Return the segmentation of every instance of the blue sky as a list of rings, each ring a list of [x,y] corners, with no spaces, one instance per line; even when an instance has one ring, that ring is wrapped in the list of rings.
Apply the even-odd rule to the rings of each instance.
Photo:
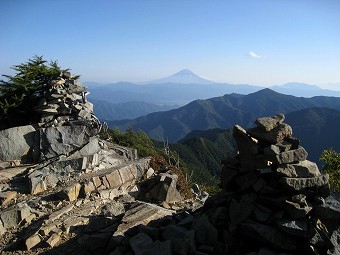
[[[340,89],[340,0],[330,0],[206,0],[91,0],[0,0],[0,7],[0,59],[0,74],[10,74],[10,66],[24,62],[35,54],[44,56],[45,60],[57,60],[63,68],[71,68],[73,72],[82,75],[81,81],[113,82],[122,81],[147,81],[170,75],[186,67],[201,76],[212,80],[237,84],[244,83],[264,86],[292,82],[301,82],[319,85],[337,83],[338,88],[333,84],[334,89]]]

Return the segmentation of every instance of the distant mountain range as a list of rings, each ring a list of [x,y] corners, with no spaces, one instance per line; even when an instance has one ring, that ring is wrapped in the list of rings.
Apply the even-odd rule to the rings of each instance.
[[[194,130],[206,130],[216,128],[229,128],[236,124],[238,124],[246,128],[252,126],[256,118],[264,116],[269,116],[280,113],[286,114],[292,112],[313,107],[325,107],[333,109],[340,110],[340,98],[334,97],[321,97],[305,98],[297,97],[281,94],[269,89],[264,89],[248,95],[231,94],[204,100],[196,100],[182,107],[168,111],[152,113],[132,120],[127,120],[113,121],[109,122],[109,126],[113,128],[116,127],[124,131],[131,126],[135,131],[140,129],[147,133],[151,138],[161,141],[168,139],[172,142],[178,141]]]
[[[91,101],[94,105],[94,113],[99,119],[104,121],[109,120],[113,120],[132,119],[154,112],[158,112],[165,111],[173,109],[180,107],[176,105],[158,105],[150,103],[138,101],[133,101],[114,104],[103,100],[92,99]]]
[[[97,100],[95,107],[100,113],[101,119],[110,118],[107,120],[128,119],[142,116],[148,113],[159,111],[169,106],[169,110],[175,106],[182,106],[198,99],[207,99],[233,93],[245,95],[264,89],[263,87],[245,84],[237,84],[217,83],[203,78],[197,75],[188,69],[184,69],[168,77],[144,83],[137,83],[121,82],[109,84],[90,82],[84,82],[90,92],[89,99],[91,101]],[[325,96],[333,96],[340,97],[340,91],[334,91],[323,89],[317,86],[300,83],[289,83],[279,86],[272,86],[271,89],[283,94],[292,95],[300,97]],[[143,110],[137,111],[133,114],[127,109],[134,109],[137,101]],[[117,104],[124,103],[124,110],[117,114],[115,109],[123,109]],[[112,110],[104,101],[115,105]],[[141,106],[142,102],[144,102],[145,106]],[[116,113],[109,113],[111,111]]]
[[[323,89],[315,85],[311,85],[302,83],[285,83],[287,84],[273,86],[269,88],[271,89],[282,94],[292,95],[302,97],[324,96],[331,96],[340,97],[340,91],[334,91],[326,89]]]

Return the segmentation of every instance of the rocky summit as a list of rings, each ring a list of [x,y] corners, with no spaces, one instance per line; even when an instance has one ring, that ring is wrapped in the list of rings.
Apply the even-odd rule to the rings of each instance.
[[[70,73],[65,72],[49,84],[48,94],[40,100],[40,104],[34,109],[42,114],[40,121],[32,125],[14,127],[0,131],[0,231],[1,235],[0,246],[1,254],[108,254],[120,249],[131,240],[129,251],[139,249],[137,244],[129,233],[142,226],[147,230],[151,222],[168,222],[172,215],[176,215],[176,211],[185,209],[194,210],[202,206],[208,195],[195,189],[197,198],[178,192],[178,176],[168,169],[152,170],[152,158],[139,158],[136,149],[123,147],[106,140],[101,140],[98,135],[99,130],[105,132],[105,126],[94,116],[92,104],[86,100],[87,89],[72,77]],[[190,213],[183,213],[175,217],[188,218]]]
[[[92,111],[92,105],[86,101],[86,89],[68,73],[62,73],[59,79],[50,83],[50,94],[43,98],[36,110],[42,113],[41,121],[33,125],[14,127],[0,131],[0,231],[1,235],[0,246],[1,254],[107,254],[111,255],[130,254],[197,254],[339,254],[339,242],[340,204],[330,194],[328,175],[321,173],[316,164],[307,160],[308,153],[292,135],[292,128],[284,122],[284,116],[263,117],[256,121],[257,127],[247,130],[235,125],[233,132],[238,149],[237,155],[223,162],[221,178],[221,192],[211,198],[196,185],[191,188],[192,194],[184,194],[179,187],[179,178],[170,166],[160,169],[152,168],[156,160],[152,158],[139,158],[136,149],[123,147],[99,138],[98,131],[105,131],[105,126],[97,120]]]

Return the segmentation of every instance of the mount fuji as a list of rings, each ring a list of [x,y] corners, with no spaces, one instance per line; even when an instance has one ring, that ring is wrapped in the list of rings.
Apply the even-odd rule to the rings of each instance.
[[[190,70],[188,69],[184,69],[170,76],[148,82],[146,83],[151,84],[160,84],[171,83],[190,84],[212,84],[217,83],[206,79],[205,79],[197,75]]]

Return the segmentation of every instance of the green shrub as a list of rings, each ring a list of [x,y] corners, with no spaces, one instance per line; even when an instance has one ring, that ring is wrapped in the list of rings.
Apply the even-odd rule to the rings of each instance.
[[[323,170],[328,174],[329,174],[331,188],[336,192],[340,193],[340,153],[335,152],[332,148],[323,151],[321,156],[320,159],[326,164],[323,166]]]
[[[122,146],[131,147],[137,149],[139,157],[154,156],[155,156],[161,153],[154,147],[153,141],[147,136],[147,134],[142,131],[134,132],[132,128],[131,128],[126,131],[122,132],[118,129],[112,129],[114,130],[109,129],[106,133],[102,133],[101,136],[102,139],[106,139],[110,138],[113,142]]]

